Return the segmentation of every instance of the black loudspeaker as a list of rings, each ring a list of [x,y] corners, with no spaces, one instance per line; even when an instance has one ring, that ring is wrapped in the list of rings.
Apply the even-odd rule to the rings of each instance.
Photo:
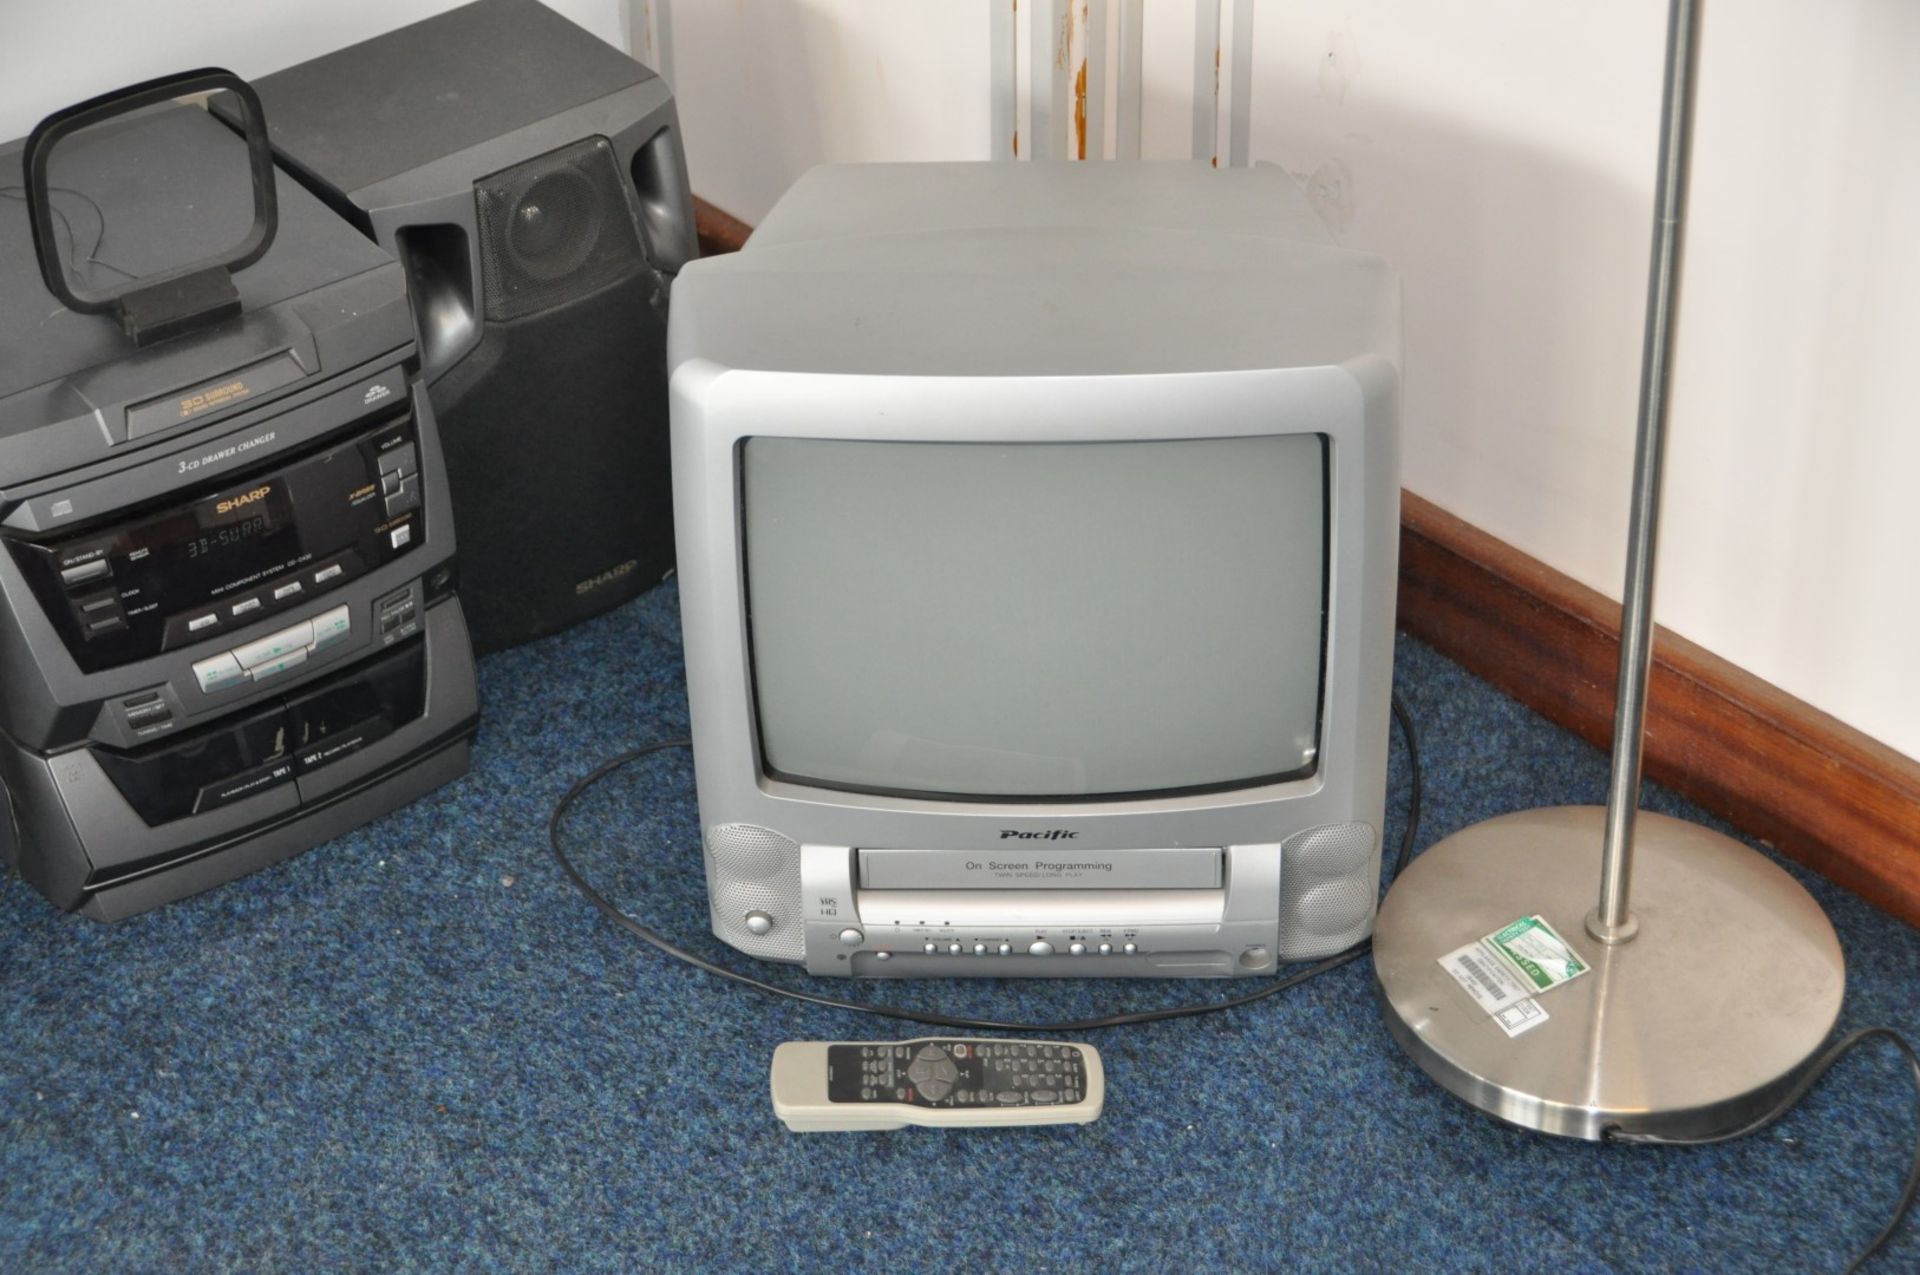
[[[288,169],[405,263],[431,402],[440,421],[459,543],[460,589],[477,651],[495,650],[551,633],[631,598],[669,574],[673,561],[665,358],[666,312],[672,276],[697,251],[691,203],[671,91],[653,72],[533,0],[482,0],[255,81],[277,156]]]

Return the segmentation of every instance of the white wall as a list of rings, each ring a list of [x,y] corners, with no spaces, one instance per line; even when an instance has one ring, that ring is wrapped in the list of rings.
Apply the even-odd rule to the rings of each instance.
[[[1906,369],[1920,363],[1920,11],[1911,0],[1725,0],[1707,5],[1657,616],[1676,631],[1909,755],[1920,758],[1920,674],[1911,663],[1920,620],[1920,415]],[[1252,158],[1277,162],[1307,181],[1341,241],[1387,254],[1403,272],[1406,322],[1406,486],[1610,597],[1621,592],[1665,19],[1664,0],[1577,4],[1516,0],[1258,0],[1254,28]],[[751,222],[810,161],[970,157],[986,154],[987,1],[757,0],[749,7],[674,0],[676,79],[696,190]],[[1194,26],[1192,0],[1148,0],[1142,135],[1147,156],[1185,155],[1190,144]],[[807,33],[803,41],[774,37],[782,23]]]
[[[1920,6],[1909,0],[1725,0],[1708,4],[1657,616],[1680,633],[1905,752],[1920,758],[1920,679],[1908,659],[1920,622],[1920,417],[1907,383],[1920,335]],[[1251,152],[1307,179],[1342,242],[1390,255],[1405,278],[1407,487],[1580,580],[1619,595],[1665,7],[1661,0],[1577,4],[1519,0],[1257,0]],[[801,170],[820,160],[979,158],[989,153],[988,0],[669,0],[673,66],[696,192],[753,222]],[[450,6],[441,0],[344,0],[235,4],[222,0],[0,1],[0,137],[22,135],[42,113],[119,83],[210,62],[253,76]],[[1192,0],[1148,0],[1142,137],[1149,156],[1186,153],[1194,37]],[[625,30],[623,0],[552,0],[555,7],[615,43]]]

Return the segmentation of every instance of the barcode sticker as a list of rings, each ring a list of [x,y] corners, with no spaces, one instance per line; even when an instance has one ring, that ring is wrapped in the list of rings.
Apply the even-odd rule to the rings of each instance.
[[[1523,982],[1518,973],[1492,953],[1481,942],[1475,941],[1439,959],[1439,963],[1487,1013],[1494,1014],[1532,996],[1534,989]]]

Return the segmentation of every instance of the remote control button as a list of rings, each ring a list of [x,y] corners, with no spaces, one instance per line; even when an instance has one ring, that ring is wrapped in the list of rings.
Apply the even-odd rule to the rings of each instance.
[[[951,1084],[959,1079],[959,1072],[954,1063],[946,1058],[942,1059],[932,1064],[934,1080]]]
[[[907,1073],[909,1079],[924,1088],[927,1082],[933,1078],[933,1064],[923,1058],[913,1062],[909,1067]]]
[[[997,1093],[996,1098],[1001,1105],[1018,1105],[1024,1101],[1024,1097],[1020,1092],[1010,1090]]]
[[[859,947],[864,941],[865,935],[859,928],[849,927],[841,931],[838,936],[841,944],[848,947]]]
[[[951,1091],[952,1087],[950,1083],[936,1079],[921,1085],[921,1094],[929,1102],[938,1102],[945,1098]]]
[[[1058,1101],[1058,1095],[1054,1090],[1038,1089],[1030,1092],[1028,1096],[1030,1100],[1035,1103],[1048,1104]]]
[[[1054,951],[1052,944],[1044,940],[1037,940],[1028,947],[1028,954],[1035,956],[1051,956]]]
[[[744,922],[747,929],[755,935],[766,935],[772,930],[774,923],[771,915],[763,911],[756,910],[745,913]]]
[[[1069,950],[1070,954],[1077,956],[1085,954],[1087,950],[1086,944],[1082,942],[1076,941],[1069,944]]]

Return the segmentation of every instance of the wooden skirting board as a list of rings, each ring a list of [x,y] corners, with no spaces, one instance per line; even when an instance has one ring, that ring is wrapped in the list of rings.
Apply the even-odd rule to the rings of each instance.
[[[1661,628],[1655,637],[1644,752],[1646,775],[1908,922],[1920,925],[1920,764],[1671,632]],[[1601,748],[1610,746],[1619,634],[1620,605],[1409,492],[1403,494],[1398,625],[1491,684]],[[738,250],[752,227],[696,198],[696,222],[703,255]]]
[[[1656,631],[1645,737],[1645,774],[1899,917],[1920,925],[1920,764],[1662,627]],[[1610,747],[1620,624],[1620,605],[1410,493],[1403,493],[1398,625],[1502,690],[1601,748]]]

